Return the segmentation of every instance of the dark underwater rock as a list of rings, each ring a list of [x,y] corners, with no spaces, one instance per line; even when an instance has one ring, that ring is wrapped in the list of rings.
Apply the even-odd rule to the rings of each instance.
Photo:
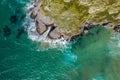
[[[11,30],[7,25],[3,28],[4,34],[4,36],[7,37],[11,35]]]
[[[10,22],[14,24],[16,24],[18,21],[18,19],[17,15],[12,15],[10,18]]]
[[[18,29],[18,34],[17,32],[16,38],[20,38],[21,35],[25,32],[24,27],[22,27]]]

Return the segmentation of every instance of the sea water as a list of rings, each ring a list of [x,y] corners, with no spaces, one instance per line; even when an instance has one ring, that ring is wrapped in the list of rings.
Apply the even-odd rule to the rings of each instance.
[[[26,14],[24,10],[25,5],[30,2],[27,0],[0,0],[0,80],[120,80],[120,51],[120,34],[116,33],[115,34],[111,34],[107,29],[102,26],[96,26],[92,29],[90,30],[88,34],[83,36],[79,38],[74,42],[70,43],[67,47],[61,49],[59,48],[51,48],[44,50],[39,49],[40,47],[40,43],[32,41],[28,38],[28,36],[27,32],[25,32],[18,37],[15,37],[18,35],[18,31],[22,26],[25,20],[21,18]],[[11,29],[11,34],[7,36],[4,35],[4,30],[5,26],[7,26]],[[13,24],[10,20],[10,17],[14,15],[17,17],[17,21]]]

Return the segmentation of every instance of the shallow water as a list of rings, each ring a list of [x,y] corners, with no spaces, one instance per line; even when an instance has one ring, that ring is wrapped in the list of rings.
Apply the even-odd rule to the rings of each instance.
[[[25,13],[23,7],[29,2],[26,0],[12,0],[14,1],[7,0],[3,0],[1,1],[0,2],[0,13],[1,11],[0,18],[0,69],[0,80],[120,80],[120,68],[119,70],[120,64],[120,35],[118,34],[110,34],[109,31],[102,27],[97,26],[91,30],[90,29],[90,33],[80,38],[73,43],[68,45],[68,47],[63,49],[53,48],[48,49],[44,50],[39,50],[39,44],[41,43],[32,42],[32,41],[28,39],[27,33],[25,31],[19,38],[15,38],[18,33],[17,29],[19,29],[24,21],[20,18],[25,15]],[[6,37],[4,35],[3,28],[4,28],[6,24],[11,30],[11,35],[10,35]],[[10,18],[12,16],[16,14],[17,15],[18,21],[15,23],[11,23]]]

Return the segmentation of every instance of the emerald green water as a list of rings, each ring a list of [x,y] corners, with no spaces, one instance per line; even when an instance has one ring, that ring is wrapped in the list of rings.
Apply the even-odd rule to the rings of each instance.
[[[80,38],[73,43],[69,45],[68,46],[67,48],[63,49],[52,48],[45,50],[38,50],[39,46],[39,43],[33,42],[32,41],[28,39],[27,34],[26,32],[19,37],[21,38],[16,38],[17,32],[18,34],[17,29],[21,26],[23,22],[20,17],[24,15],[24,11],[23,8],[28,1],[22,0],[21,1],[15,0],[11,1],[7,0],[4,0],[0,1],[0,30],[0,80],[120,80],[120,76],[119,78],[120,72],[120,48],[118,43],[120,43],[119,38],[120,40],[120,35],[118,34],[110,34],[109,31],[104,28],[100,26],[97,26],[91,30],[90,30],[89,34],[86,35]],[[19,12],[17,12],[18,18],[18,22],[15,24],[10,23],[10,22],[9,18],[16,13],[16,8],[18,8]],[[10,36],[6,37],[2,34],[4,34],[3,29],[6,25],[12,30]]]

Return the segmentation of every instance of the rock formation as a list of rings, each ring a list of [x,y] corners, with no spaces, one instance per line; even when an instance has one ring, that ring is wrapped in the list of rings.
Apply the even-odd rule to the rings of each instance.
[[[120,21],[119,17],[120,9],[119,0],[115,1],[111,0],[100,1],[100,0],[95,1],[89,0],[75,0],[77,1],[71,0],[35,0],[34,4],[35,2],[34,8],[31,9],[31,18],[35,20],[36,24],[36,30],[39,35],[41,35],[47,31],[48,27],[52,27],[51,31],[49,32],[48,37],[51,39],[57,39],[61,37],[61,36],[66,40],[72,40],[80,35],[85,34],[87,34],[91,28],[95,25],[100,25],[110,27],[112,26],[109,24],[113,23],[115,25],[119,23]],[[120,27],[116,26],[117,27],[113,26],[112,29],[118,32],[119,32],[118,29]]]

